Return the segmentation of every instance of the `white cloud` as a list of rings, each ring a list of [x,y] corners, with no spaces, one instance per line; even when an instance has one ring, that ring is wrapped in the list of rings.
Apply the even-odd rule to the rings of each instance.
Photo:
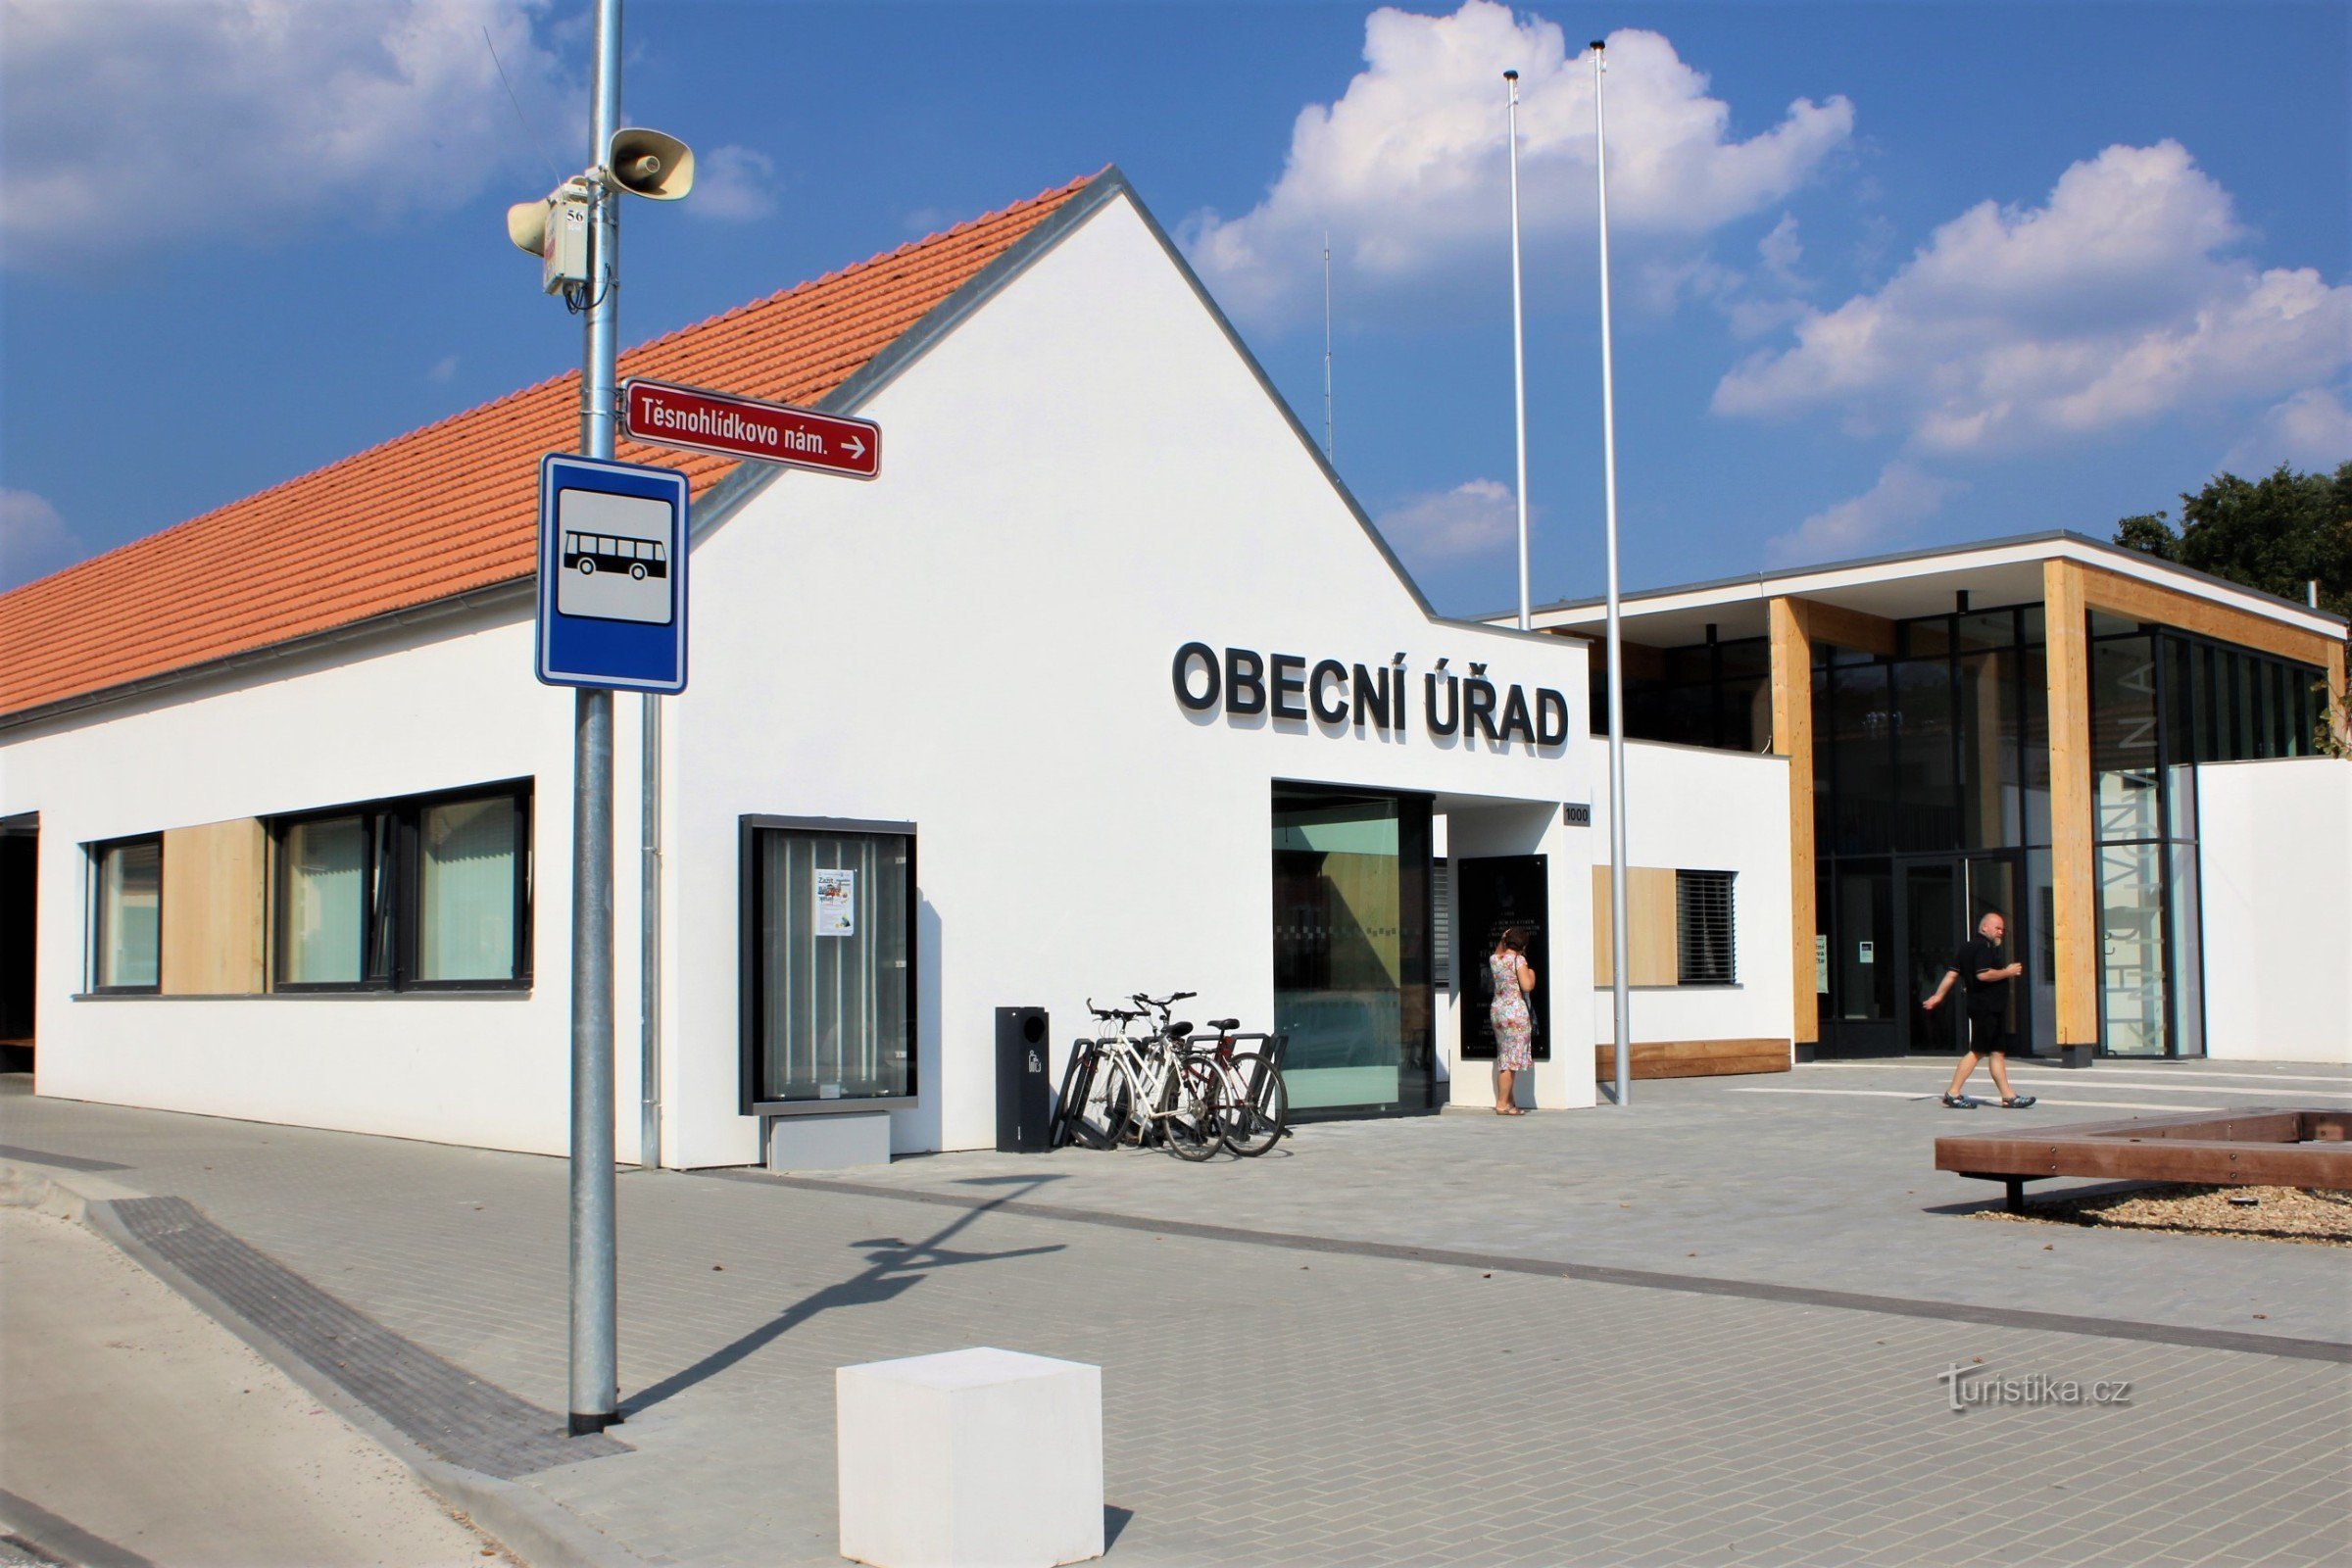
[[[1766,271],[1788,287],[1804,287],[1804,282],[1796,270],[1804,253],[1794,214],[1784,213],[1775,227],[1758,242],[1758,254]]]
[[[717,221],[751,221],[769,216],[776,208],[776,185],[773,158],[750,148],[729,144],[697,156],[694,187],[683,208],[691,216]]]
[[[1939,510],[1948,498],[1966,487],[1961,483],[1931,474],[1899,459],[1887,465],[1870,490],[1805,517],[1795,530],[1772,539],[1767,547],[1776,564],[1802,564],[1855,557],[1880,550]]]
[[[70,530],[52,504],[34,492],[0,488],[0,592],[38,579],[81,560],[89,553],[86,546]]]
[[[2352,411],[2337,388],[2310,387],[2266,412],[2253,430],[2230,450],[2221,466],[2250,477],[2267,474],[2282,463],[2301,470],[2330,472],[2352,458]]]
[[[455,378],[460,363],[459,356],[452,354],[443,357],[434,364],[427,372],[428,380],[438,384],[450,383]]]
[[[1521,72],[1521,226],[1530,237],[1590,230],[1594,210],[1592,72],[1586,52],[1568,55],[1561,27],[1533,18],[1522,24],[1505,5],[1470,0],[1451,16],[1428,17],[1383,7],[1367,19],[1363,70],[1336,103],[1310,105],[1298,116],[1285,167],[1262,203],[1237,219],[1202,211],[1183,225],[1186,248],[1226,306],[1246,316],[1271,320],[1318,290],[1321,234],[1333,235],[1334,266],[1372,285],[1436,276],[1468,255],[1497,249],[1507,234],[1507,143],[1502,70]],[[1695,237],[1771,204],[1797,186],[1851,136],[1854,113],[1845,98],[1795,101],[1775,126],[1743,141],[1730,134],[1731,107],[1706,93],[1707,81],[1658,33],[1625,28],[1610,36],[1606,53],[1612,235]]]
[[[2246,239],[2227,193],[2175,141],[2144,148],[2115,146],[2065,171],[2043,206],[2022,211],[1985,202],[1944,224],[1885,286],[1826,313],[1808,311],[1795,329],[1795,346],[1754,356],[1721,379],[1712,406],[1729,415],[1784,415],[1819,406],[1840,410],[1857,433],[1897,432],[1916,449],[1944,452],[2009,449],[2146,422],[2180,409],[2284,397],[2332,379],[2352,361],[2352,286],[2328,286],[2314,269],[2263,270],[2231,252]]]
[[[1480,477],[1446,490],[1410,497],[1379,518],[1380,531],[1399,554],[1422,561],[1453,560],[1492,554],[1515,544],[1517,529],[1516,502],[1509,485]]]
[[[525,198],[545,188],[548,171],[511,107],[483,34],[487,31],[533,125],[575,124],[577,93],[531,28],[540,0],[6,0],[6,59],[0,66],[0,128],[9,152],[0,179],[0,222],[10,263],[62,266],[217,233],[253,241],[315,225],[379,221],[462,206],[497,180]]]

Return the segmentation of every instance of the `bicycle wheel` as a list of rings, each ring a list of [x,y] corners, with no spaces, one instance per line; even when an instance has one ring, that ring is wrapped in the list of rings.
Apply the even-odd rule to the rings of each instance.
[[[1224,1099],[1218,1074],[1203,1064],[1188,1061],[1181,1063],[1171,1077],[1171,1113],[1157,1121],[1170,1150],[1183,1159],[1196,1162],[1207,1159],[1223,1146]]]
[[[1139,1112],[1147,1103],[1127,1061],[1114,1058],[1099,1076],[1103,1079],[1100,1122],[1106,1139],[1105,1147],[1148,1144],[1152,1124]]]
[[[1221,1119],[1223,1142],[1235,1154],[1247,1157],[1262,1154],[1277,1144],[1287,1129],[1288,1096],[1282,1076],[1267,1057],[1257,1053],[1244,1053],[1233,1057],[1229,1067],[1232,1090],[1225,1097],[1224,1113]]]

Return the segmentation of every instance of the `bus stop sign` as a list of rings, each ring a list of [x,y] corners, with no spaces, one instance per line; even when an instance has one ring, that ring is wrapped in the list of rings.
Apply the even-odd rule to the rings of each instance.
[[[673,694],[683,691],[687,677],[688,481],[675,469],[551,453],[541,463],[536,674],[543,683]]]

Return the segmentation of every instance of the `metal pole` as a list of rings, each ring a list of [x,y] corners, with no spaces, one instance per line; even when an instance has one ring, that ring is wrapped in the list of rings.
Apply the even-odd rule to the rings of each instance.
[[[568,1430],[577,1437],[617,1423],[614,1196],[613,820],[613,708],[611,690],[580,689],[576,694],[571,975],[571,1084],[569,1197],[570,1349]],[[617,195],[599,177],[594,182],[589,243],[581,443],[586,456],[608,460],[613,455],[616,366]],[[619,118],[621,0],[597,0],[590,162],[599,172]]]
[[[1605,161],[1605,125],[1601,98],[1604,41],[1592,42],[1595,110],[1595,155],[1598,179],[1600,314],[1603,394],[1607,592],[1607,662],[1609,719],[1609,807],[1611,849],[1612,974],[1614,1041],[1614,1099],[1621,1107],[1629,1102],[1631,1043],[1627,893],[1627,797],[1625,776],[1623,686],[1608,235]]]
[[[655,1170],[662,1164],[662,1096],[660,1068],[662,795],[661,791],[662,697],[650,693],[641,698],[641,1051],[640,1167]]]
[[[1518,536],[1519,630],[1531,630],[1525,375],[1524,370],[1524,328],[1516,113],[1518,105],[1518,73],[1513,69],[1502,74],[1507,84],[1507,113],[1509,131],[1509,172],[1517,452],[1516,490]]]
[[[1324,364],[1325,446],[1327,465],[1336,464],[1333,423],[1332,322],[1331,255],[1327,228],[1323,240],[1323,268],[1325,345]]]

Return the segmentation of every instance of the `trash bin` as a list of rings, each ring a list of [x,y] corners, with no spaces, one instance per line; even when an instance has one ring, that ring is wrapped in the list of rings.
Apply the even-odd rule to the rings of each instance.
[[[1048,1014],[1043,1008],[1028,1005],[996,1008],[997,1075],[997,1149],[1001,1152],[1044,1152],[1051,1148],[1051,1122],[1054,1097],[1050,1068]]]

